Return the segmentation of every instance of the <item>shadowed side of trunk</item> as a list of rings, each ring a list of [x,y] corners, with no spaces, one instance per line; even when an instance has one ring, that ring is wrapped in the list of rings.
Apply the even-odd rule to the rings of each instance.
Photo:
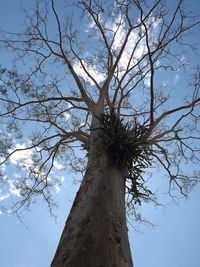
[[[127,232],[125,207],[124,192],[125,188],[124,184],[124,180],[119,169],[113,166],[108,164],[107,157],[103,155],[97,160],[92,160],[89,165],[73,205],[65,226],[53,261],[50,267],[133,267]]]

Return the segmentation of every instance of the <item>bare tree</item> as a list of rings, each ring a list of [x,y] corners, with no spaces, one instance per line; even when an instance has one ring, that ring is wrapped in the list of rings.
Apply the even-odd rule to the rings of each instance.
[[[156,202],[155,196],[150,187],[153,177],[147,175],[154,168],[163,167],[169,182],[168,194],[172,197],[180,195],[186,196],[199,180],[199,138],[200,72],[198,66],[193,66],[194,73],[191,77],[192,63],[186,63],[198,53],[198,46],[191,42],[191,35],[199,25],[200,21],[198,16],[193,15],[185,8],[182,0],[176,1],[168,7],[164,0],[149,1],[127,0],[114,1],[92,0],[84,0],[67,2],[65,9],[57,8],[54,0],[35,2],[35,9],[29,12],[24,10],[26,21],[25,30],[19,33],[1,32],[1,43],[15,55],[15,67],[12,71],[2,67],[0,71],[1,112],[0,117],[2,125],[0,148],[1,165],[9,164],[15,155],[26,152],[29,156],[29,161],[20,162],[18,178],[12,183],[22,199],[12,207],[14,212],[29,206],[36,196],[43,196],[51,211],[53,203],[51,187],[60,181],[51,172],[58,162],[75,170],[83,172],[83,178],[59,243],[58,248],[51,266],[75,266],[133,266],[128,239],[126,221],[126,211],[134,212],[137,205],[147,201]],[[183,69],[190,77],[180,77],[185,80],[185,88],[176,88],[176,82],[169,88],[164,82],[168,74],[173,80],[179,73],[183,74]],[[20,71],[23,62],[28,62],[29,69],[25,74]],[[3,172],[0,180],[5,184],[7,180]],[[16,139],[24,143],[20,146],[16,146]],[[178,95],[181,99],[173,99]]]

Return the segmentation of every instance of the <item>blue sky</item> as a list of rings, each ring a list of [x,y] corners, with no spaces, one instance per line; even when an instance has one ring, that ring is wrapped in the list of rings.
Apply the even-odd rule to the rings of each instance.
[[[189,267],[200,267],[200,232],[199,228],[200,222],[199,204],[200,196],[200,186],[197,186],[194,191],[190,194],[190,198],[186,200],[180,200],[178,204],[172,202],[168,204],[163,208],[156,209],[152,207],[144,208],[143,215],[158,226],[154,228],[140,225],[136,227],[142,232],[136,232],[129,224],[129,236],[135,267]],[[0,215],[0,267],[48,267],[53,257],[56,248],[65,222],[78,186],[73,184],[73,178],[75,178],[75,174],[65,173],[65,180],[69,180],[64,185],[60,194],[56,194],[56,198],[59,208],[55,212],[57,216],[56,221],[49,213],[46,206],[39,200],[31,206],[31,210],[23,214],[23,222],[26,224],[27,228],[14,216],[10,216]],[[12,0],[1,0],[0,19],[0,28],[15,29],[20,26],[23,20],[19,8],[20,1]],[[0,64],[8,63],[5,53],[0,50]],[[200,9],[198,0],[189,1],[195,10]],[[22,5],[26,2],[27,6],[32,5],[27,1],[21,1]],[[173,3],[173,0],[168,1]]]

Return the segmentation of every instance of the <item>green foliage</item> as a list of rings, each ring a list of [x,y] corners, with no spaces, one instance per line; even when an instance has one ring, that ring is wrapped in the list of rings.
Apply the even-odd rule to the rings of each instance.
[[[130,122],[124,123],[124,120],[116,116],[114,112],[107,112],[103,114],[98,118],[100,122],[100,136],[102,140],[103,146],[106,152],[111,163],[115,165],[126,172],[126,179],[129,183],[128,190],[131,194],[134,200],[134,202],[141,203],[141,199],[147,199],[153,193],[144,186],[145,181],[142,176],[144,169],[151,165],[151,159],[149,146],[148,142],[144,138],[144,134],[146,131],[145,125],[140,125],[136,120],[131,124]]]

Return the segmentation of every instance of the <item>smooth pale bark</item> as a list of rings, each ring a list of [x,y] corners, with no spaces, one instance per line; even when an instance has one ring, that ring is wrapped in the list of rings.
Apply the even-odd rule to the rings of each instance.
[[[50,267],[133,267],[127,231],[125,205],[125,188],[123,175],[119,169],[108,163],[106,155],[102,153],[98,154],[96,149],[98,155],[89,160],[88,167],[79,190],[77,194],[65,226],[53,261]]]

